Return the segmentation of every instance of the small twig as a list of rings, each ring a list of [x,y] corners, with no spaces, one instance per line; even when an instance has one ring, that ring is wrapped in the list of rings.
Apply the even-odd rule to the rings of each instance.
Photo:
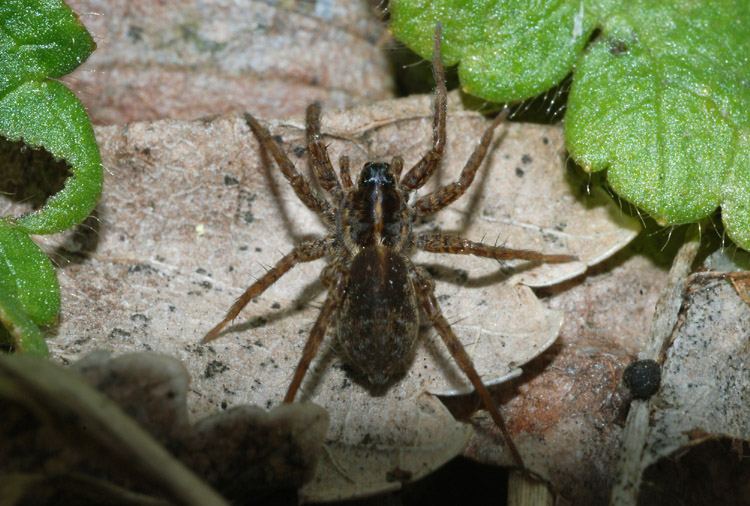
[[[659,361],[677,322],[692,264],[700,247],[700,234],[698,225],[694,224],[688,230],[685,241],[675,258],[667,279],[667,283],[656,305],[651,327],[645,349],[639,353],[639,360],[649,359]],[[651,400],[633,399],[623,434],[623,443],[610,502],[610,506],[636,506],[642,475],[642,459],[648,432]]]

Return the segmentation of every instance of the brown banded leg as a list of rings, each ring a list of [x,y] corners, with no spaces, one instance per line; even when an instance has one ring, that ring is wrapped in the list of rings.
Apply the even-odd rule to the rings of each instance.
[[[207,333],[203,339],[204,343],[215,339],[221,330],[240,313],[243,308],[253,299],[259,296],[282,276],[298,263],[309,262],[323,257],[330,249],[333,243],[333,238],[326,238],[302,243],[297,246],[280,260],[260,278],[251,285],[247,289],[234,303],[223,320]]]
[[[403,158],[399,156],[394,156],[391,162],[391,169],[393,173],[395,180],[398,181],[400,177],[403,170],[404,163]]]
[[[471,241],[457,236],[434,233],[427,233],[419,235],[416,242],[416,248],[429,252],[472,255],[487,258],[502,260],[516,259],[548,263],[563,263],[578,260],[578,256],[558,254],[545,254],[537,251],[513,249],[497,246],[490,246],[480,242]]]
[[[472,361],[441,311],[434,290],[434,284],[429,277],[415,270],[412,275],[416,277],[415,286],[422,303],[423,308],[457,364],[469,379],[482,400],[485,407],[500,430],[517,465],[520,469],[525,470],[522,459],[512,439],[498,408],[475,369]]]
[[[340,177],[342,184],[345,189],[350,189],[353,185],[350,172],[350,160],[348,156],[343,155],[339,159],[340,173]]]
[[[320,130],[320,123],[321,107],[318,102],[314,102],[306,109],[306,118],[307,148],[314,171],[323,189],[333,196],[338,201],[341,195],[341,186],[337,178],[332,165],[325,145],[321,139]]]
[[[447,93],[442,62],[440,57],[441,35],[441,27],[439,23],[436,28],[433,50],[433,76],[436,84],[433,121],[433,141],[431,150],[413,167],[406,173],[400,183],[408,199],[408,193],[422,187],[434,172],[442,158],[444,152],[446,135],[445,131],[446,126]]]
[[[479,144],[475,149],[463,169],[457,181],[441,187],[430,193],[419,198],[412,206],[415,212],[415,218],[432,214],[449,205],[463,195],[473,182],[476,173],[483,161],[493,137],[494,131],[499,124],[506,119],[509,113],[509,109],[505,108],[498,115],[490,126],[485,131]]]
[[[316,356],[320,345],[326,333],[329,324],[332,317],[340,303],[342,297],[346,286],[347,276],[342,272],[336,273],[323,306],[312,329],[304,348],[301,359],[297,366],[292,380],[289,386],[283,402],[288,404],[293,401],[312,360]]]
[[[267,130],[259,124],[257,120],[249,113],[245,113],[244,117],[247,123],[258,138],[262,145],[272,156],[281,170],[284,176],[289,182],[298,198],[302,201],[304,205],[314,212],[320,215],[329,223],[333,223],[332,206],[312,188],[307,180],[296,168],[286,154],[272,138]]]

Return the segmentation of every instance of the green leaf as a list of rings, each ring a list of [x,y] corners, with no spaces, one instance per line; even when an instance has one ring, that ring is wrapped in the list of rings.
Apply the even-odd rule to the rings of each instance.
[[[49,199],[42,208],[17,219],[18,224],[31,234],[46,234],[59,232],[75,225],[87,217],[98,201],[102,185],[102,172],[101,159],[92,128],[84,108],[76,96],[60,83],[49,81],[29,81],[9,92],[0,101],[0,134],[12,141],[21,140],[32,147],[42,147],[56,157],[64,159],[71,167],[72,176],[67,179],[64,188]]]
[[[726,233],[740,246],[750,251],[750,4],[745,0],[688,0],[677,2],[662,0],[583,0],[539,0],[534,2],[513,0],[392,0],[392,32],[425,58],[430,57],[436,21],[443,25],[443,51],[445,64],[459,63],[459,75],[464,89],[487,100],[518,101],[542,93],[557,84],[571,70],[574,74],[565,119],[566,139],[571,156],[588,171],[606,170],[609,183],[616,192],[651,215],[662,225],[689,223],[705,218],[721,206]],[[595,27],[600,30],[596,39],[584,48]]]
[[[17,301],[4,291],[0,290],[0,333],[0,340],[4,337],[6,330],[11,337],[13,348],[17,351],[44,357],[48,356],[49,352],[43,337],[40,331],[36,325],[20,306]]]
[[[59,287],[54,268],[48,258],[23,230],[0,220],[0,323],[10,333],[15,350],[47,355],[47,347],[37,325],[46,325],[53,322],[59,310],[60,304]]]
[[[63,189],[51,197],[39,210],[17,218],[0,216],[0,325],[0,337],[10,334],[16,350],[47,355],[47,347],[36,325],[52,324],[59,310],[60,302],[59,287],[52,264],[28,235],[55,233],[79,224],[91,211],[98,201],[102,184],[102,164],[92,127],[84,108],[78,99],[59,82],[51,80],[72,71],[88,57],[95,47],[93,40],[77,18],[63,2],[56,0],[1,0],[0,5],[0,135],[11,141],[20,141],[31,147],[44,149],[55,157],[66,161],[72,169]]]
[[[609,183],[617,193],[655,217],[660,224],[669,225],[693,222],[707,216],[721,206],[725,227],[730,237],[745,249],[750,249],[750,82],[750,5],[745,1],[697,2],[657,2],[643,0],[630,2],[607,20],[598,39],[589,49],[577,67],[565,120],[566,141],[572,157],[588,171],[606,170]]]
[[[570,72],[594,29],[598,11],[603,11],[602,2],[571,0],[542,0],[534,2],[515,0],[392,0],[391,5],[391,31],[406,45],[425,58],[431,57],[436,23],[440,22],[443,30],[442,57],[446,65],[459,64],[459,76],[463,90],[484,99],[497,102],[513,102],[533,97],[556,85]]]
[[[84,108],[78,99],[63,85],[47,78],[60,76],[72,70],[87,58],[95,46],[92,39],[72,12],[61,1],[47,0],[4,0],[0,5],[0,135],[12,141],[22,141],[33,147],[42,147],[56,157],[65,160],[71,167],[72,177],[68,178],[64,188],[47,201],[44,207],[17,220],[18,225],[30,233],[39,234],[55,233],[71,227],[83,220],[94,207],[101,192],[102,178],[101,159],[92,128]]]
[[[0,74],[0,96],[26,80],[41,80],[47,77],[60,77],[69,73],[82,64],[95,48],[93,40],[80,22],[69,8],[62,1],[44,0],[4,0],[0,5],[0,63],[2,70]]]
[[[60,304],[59,287],[54,267],[48,258],[30,237],[20,228],[0,221],[0,292],[8,294],[18,302],[20,308],[36,323],[42,325],[47,325],[53,322],[59,310]]]

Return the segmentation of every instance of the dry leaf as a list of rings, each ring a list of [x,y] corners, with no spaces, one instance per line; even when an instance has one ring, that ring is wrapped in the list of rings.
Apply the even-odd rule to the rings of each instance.
[[[59,324],[48,344],[56,357],[72,360],[93,348],[106,347],[119,353],[150,348],[182,359],[195,380],[188,406],[193,416],[202,416],[221,405],[256,404],[269,409],[281,401],[315,316],[322,291],[317,279],[322,261],[298,266],[247,308],[221,339],[204,347],[199,341],[246,286],[302,238],[323,231],[320,221],[297,200],[275,166],[258,154],[258,142],[239,117],[227,117],[189,123],[165,121],[99,129],[98,134],[108,171],[97,217],[53,247],[53,253],[72,260],[59,271],[64,302]],[[563,159],[554,147],[562,144],[558,128],[510,124],[504,128],[469,194],[427,223],[472,239],[580,256],[582,262],[538,267],[445,255],[416,255],[436,275],[439,300],[486,382],[494,383],[518,374],[518,367],[544,351],[552,342],[562,320],[559,312],[545,309],[519,281],[541,286],[582,273],[588,262],[595,262],[630,241],[639,226],[625,217],[602,195],[588,196],[586,182],[563,170]],[[369,159],[404,155],[407,165],[415,163],[431,142],[431,97],[416,97],[324,116],[323,131],[332,133],[330,151],[334,159],[343,154],[351,155],[354,168]],[[427,329],[407,374],[386,392],[383,402],[396,402],[419,431],[419,405],[412,400],[422,392],[467,392],[468,384],[431,330]],[[316,400],[331,411],[332,435],[344,426],[352,405],[371,413],[372,392],[357,385],[336,403],[333,399],[354,379],[344,371],[334,350],[325,344],[319,361],[322,378],[308,377],[300,397]],[[455,179],[487,124],[479,115],[459,109],[452,96],[448,122],[447,157],[435,179],[443,183]],[[274,135],[280,135],[291,158],[304,168],[304,131],[299,119],[269,124]],[[420,441],[420,445],[459,447],[440,434],[438,441]],[[371,447],[393,436],[369,429]],[[393,468],[374,472],[390,487]],[[395,475],[420,474],[426,463],[412,470],[401,466]]]
[[[550,307],[565,312],[565,318],[558,341],[540,357],[525,368],[523,375],[510,386],[493,389],[501,401],[508,426],[527,466],[548,480],[561,495],[561,504],[607,504],[620,448],[622,430],[630,401],[628,393],[621,381],[623,370],[645,343],[656,300],[665,280],[667,270],[644,251],[655,240],[652,234],[642,234],[637,240],[612,258],[588,270],[586,275],[542,291]],[[502,440],[494,430],[493,421],[481,412],[472,419],[476,429],[464,455],[490,465],[512,465],[512,461],[502,450]]]
[[[322,443],[328,429],[328,415],[322,408],[310,403],[281,404],[268,412],[256,406],[241,405],[212,414],[200,420],[193,426],[188,422],[186,404],[189,378],[182,364],[172,358],[151,353],[133,353],[111,358],[104,352],[95,352],[72,364],[72,368],[82,373],[86,380],[118,404],[143,427],[182,461],[228,498],[243,497],[259,491],[298,487],[312,479]]]
[[[0,442],[0,459],[3,474],[7,477],[1,484],[4,490],[9,489],[17,500],[23,498],[33,504],[43,497],[35,487],[45,484],[39,475],[52,477],[51,490],[47,493],[62,500],[85,497],[92,501],[128,497],[133,500],[132,494],[116,486],[120,484],[140,493],[151,493],[181,504],[226,504],[219,495],[171,455],[137,424],[108,399],[94,390],[77,375],[36,357],[24,355],[0,356],[0,396],[3,406],[2,435]],[[94,486],[85,492],[70,495],[81,480],[81,475],[91,476],[90,482],[111,481],[115,486]],[[27,490],[19,491],[14,476],[20,478],[20,486],[29,486]],[[67,474],[73,474],[72,484],[67,483]],[[108,491],[117,495],[98,495]],[[162,399],[166,391],[156,394]],[[55,488],[55,476],[60,481]]]
[[[325,2],[287,1],[283,2],[249,1],[193,0],[188,2],[145,0],[114,2],[103,0],[73,0],[68,2],[96,39],[97,49],[85,65],[65,79],[84,102],[95,123],[113,124],[162,118],[189,119],[210,115],[248,110],[261,115],[275,114],[282,116],[301,113],[311,101],[320,100],[332,107],[345,107],[392,96],[393,83],[387,58],[379,42],[387,33],[379,20],[372,15],[366,3],[341,0]]]
[[[187,373],[180,363],[172,358],[151,353],[126,354],[112,359],[106,352],[97,352],[83,358],[70,367],[104,395],[106,399],[70,372],[33,357],[8,357],[0,361],[4,419],[0,449],[3,475],[26,477],[26,486],[19,497],[32,495],[41,501],[37,486],[54,493],[64,489],[67,498],[96,497],[95,502],[109,502],[119,497],[123,502],[130,492],[140,493],[138,504],[145,499],[156,500],[146,495],[166,496],[185,504],[218,504],[220,497],[197,478],[202,477],[227,499],[244,501],[281,488],[295,489],[312,478],[328,425],[328,415],[321,407],[308,403],[283,404],[268,412],[257,407],[241,406],[212,415],[191,426],[186,415]],[[3,494],[12,488],[14,479],[0,484]],[[173,461],[164,448],[168,449],[186,468]],[[79,487],[97,489],[83,493],[75,487],[80,482]]]
[[[708,278],[702,281],[699,273],[688,288],[688,296],[683,305],[686,313],[673,334],[672,341],[662,368],[662,387],[651,403],[657,408],[652,412],[649,434],[642,462],[643,470],[662,459],[679,459],[680,454],[704,441],[721,437],[748,442],[750,438],[750,398],[750,362],[748,358],[748,330],[750,326],[750,308],[726,280]],[[672,497],[682,493],[681,487],[673,489],[674,483],[660,482],[651,475],[651,479],[643,485],[642,494],[660,494],[665,490],[672,490]],[[702,491],[721,503],[726,504],[722,498],[734,496],[735,490],[722,490],[710,484],[704,484],[710,489]],[[682,501],[689,504],[698,504],[695,497],[685,496]],[[703,456],[712,460],[711,451]]]
[[[302,502],[326,501],[364,496],[399,489],[402,483],[419,479],[438,468],[461,452],[472,432],[470,425],[456,421],[438,399],[428,394],[422,394],[416,398],[412,397],[398,401],[391,398],[370,398],[366,405],[352,404],[344,407],[343,399],[331,406],[337,412],[345,415],[344,423],[332,428],[320,460],[316,478],[302,487],[298,496]]]

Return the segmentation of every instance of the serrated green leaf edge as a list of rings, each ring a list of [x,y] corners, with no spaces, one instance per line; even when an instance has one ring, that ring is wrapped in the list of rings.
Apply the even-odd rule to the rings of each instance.
[[[607,170],[608,182],[617,193],[651,215],[663,226],[694,222],[708,216],[720,205],[727,234],[741,247],[750,250],[750,142],[750,31],[750,5],[739,1],[670,3],[634,1],[608,20],[598,41],[591,46],[579,63],[569,99],[565,120],[566,141],[572,157],[589,171]]]
[[[89,34],[66,5],[59,0],[4,0],[0,6],[0,135],[12,141],[22,141],[30,146],[43,148],[57,158],[65,160],[71,167],[71,174],[62,190],[49,199],[41,209],[17,219],[16,223],[30,234],[46,234],[59,232],[80,223],[94,208],[101,192],[102,180],[102,163],[92,126],[80,101],[64,85],[46,78],[60,76],[76,67],[87,58],[95,46]]]
[[[71,167],[71,176],[66,180],[64,188],[49,199],[41,209],[17,218],[17,224],[31,234],[47,234],[60,232],[81,222],[93,210],[101,194],[103,175],[101,158],[92,127],[83,106],[74,94],[60,83],[49,81],[28,81],[4,96],[0,102],[0,134],[12,141],[22,141],[33,147],[42,147],[57,158],[65,160]]]
[[[604,2],[565,0],[551,0],[529,4],[525,2],[505,0],[479,0],[471,2],[456,0],[393,0],[390,5],[391,19],[390,31],[410,48],[425,58],[431,57],[436,23],[441,22],[443,32],[442,57],[446,65],[459,64],[458,74],[464,91],[489,101],[500,102],[515,102],[534,97],[558,84],[572,69],[595,27],[595,22]]]
[[[0,97],[8,90],[27,80],[41,80],[48,77],[54,78],[66,75],[82,64],[95,48],[95,43],[74,13],[61,0],[4,0],[0,4],[0,60],[2,64],[2,73],[0,73]]]
[[[583,32],[586,39],[597,22],[603,31],[578,63],[566,117],[566,135],[572,157],[590,171],[609,168],[608,182],[617,193],[656,218],[661,225],[672,225],[699,221],[721,206],[725,229],[730,238],[745,249],[750,249],[750,120],[750,55],[750,3],[737,0],[675,2],[642,0],[624,2],[611,0],[522,2],[507,0],[437,0],[394,0],[391,4],[391,31],[424,58],[431,56],[435,22],[440,21],[443,27],[443,61],[449,65],[460,61],[459,76],[466,91],[490,100],[517,101],[543,91],[558,79],[582,45],[545,46],[551,40],[563,41],[563,25],[579,23],[569,34]],[[641,77],[641,85],[655,75],[634,64],[618,71],[609,64],[615,52],[621,61],[645,57],[666,62],[651,89],[660,89],[663,104],[634,118],[632,107],[653,105],[627,100],[645,89],[634,83]],[[632,124],[625,128],[606,112],[606,101]],[[599,76],[601,82],[589,83],[590,94],[581,91],[587,75]],[[661,160],[657,165],[644,162],[644,153]],[[545,58],[549,57],[561,64],[554,73]],[[498,80],[498,84],[486,83],[481,72]],[[670,119],[665,129],[660,129],[658,117]],[[682,40],[671,35],[686,25]],[[531,81],[519,87],[512,81],[517,78]],[[682,79],[681,85],[670,89],[669,84]],[[533,70],[513,68],[515,63]]]
[[[15,350],[45,356],[49,353],[37,325],[51,323],[59,312],[60,298],[59,287],[53,266],[27,234],[45,234],[59,232],[80,223],[91,211],[97,203],[102,188],[102,163],[92,126],[80,101],[60,83],[49,79],[67,74],[87,59],[95,47],[93,40],[72,11],[60,0],[3,0],[0,4],[0,135],[11,141],[21,141],[32,147],[43,148],[57,158],[65,160],[71,168],[71,174],[66,181],[63,189],[50,198],[38,211],[17,218],[0,216],[0,321],[13,338]]]

